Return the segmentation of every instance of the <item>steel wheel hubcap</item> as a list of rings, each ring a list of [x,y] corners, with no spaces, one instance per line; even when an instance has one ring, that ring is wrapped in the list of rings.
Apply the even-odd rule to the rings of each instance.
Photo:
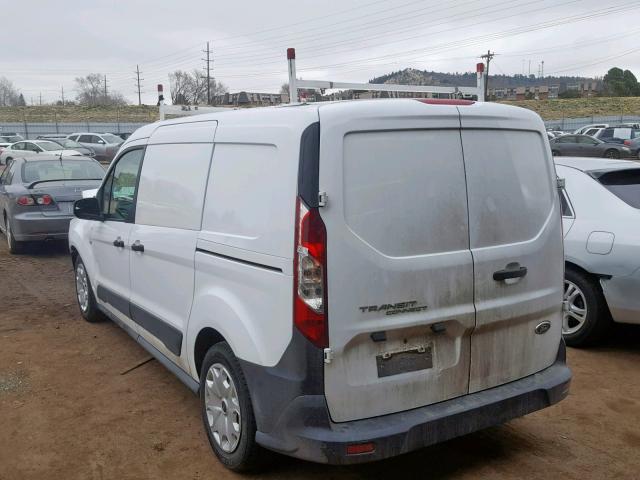
[[[236,449],[239,443],[241,434],[241,415],[239,401],[236,386],[229,372],[225,366],[219,363],[214,363],[207,372],[205,381],[204,398],[208,426],[215,441],[224,452],[231,453]]]
[[[77,297],[79,305],[82,311],[86,312],[88,308],[89,298],[88,282],[86,273],[83,263],[79,262],[76,268],[76,283]]]
[[[563,323],[562,328],[563,334],[574,334],[584,326],[587,316],[587,305],[585,295],[578,286],[569,280],[565,280],[564,300],[566,303],[566,311],[563,312]]]

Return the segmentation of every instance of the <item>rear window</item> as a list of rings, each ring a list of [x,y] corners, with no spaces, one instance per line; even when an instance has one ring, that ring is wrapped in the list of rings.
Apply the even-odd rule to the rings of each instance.
[[[626,169],[603,173],[592,173],[592,176],[611,192],[629,205],[640,210],[640,169]]]
[[[102,166],[97,163],[92,161],[74,160],[62,160],[62,162],[58,161],[34,161],[26,162],[22,168],[22,176],[23,182],[28,183],[39,181],[62,180],[87,180],[91,179],[100,180],[104,175],[104,170]]]

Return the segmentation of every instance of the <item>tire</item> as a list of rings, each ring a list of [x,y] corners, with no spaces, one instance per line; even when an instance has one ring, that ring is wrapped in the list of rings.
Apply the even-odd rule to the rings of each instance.
[[[76,290],[76,297],[81,315],[87,321],[91,323],[95,323],[103,321],[105,317],[99,309],[98,309],[86,268],[81,258],[78,256],[74,264],[74,271]]]
[[[220,342],[211,347],[207,352],[202,365],[200,377],[200,401],[203,424],[212,449],[222,464],[229,469],[238,472],[253,471],[262,465],[265,457],[265,451],[255,442],[256,426],[250,394],[239,362],[226,342]]]
[[[561,153],[560,152],[556,150],[552,150],[552,155],[555,156],[561,156]]]
[[[7,241],[8,249],[11,254],[19,254],[23,252],[24,248],[24,242],[16,241],[11,228],[11,223],[9,219],[5,215],[4,219],[5,223],[5,234]]]
[[[620,154],[617,150],[613,149],[608,149],[610,150],[605,151],[604,157],[607,158],[614,159],[618,159],[620,158]]]
[[[563,312],[563,336],[567,345],[574,347],[584,347],[594,345],[603,339],[609,329],[611,322],[611,317],[601,287],[595,278],[588,274],[573,269],[567,268],[565,272],[565,288],[564,299],[568,304],[570,312]],[[584,314],[580,314],[579,309],[585,309]],[[577,320],[582,317],[581,321]]]

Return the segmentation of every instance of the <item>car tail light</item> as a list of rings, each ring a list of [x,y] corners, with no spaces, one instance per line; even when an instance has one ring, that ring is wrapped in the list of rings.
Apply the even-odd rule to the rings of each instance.
[[[25,206],[30,206],[35,205],[35,201],[33,197],[25,195],[18,197],[16,201],[18,205]]]
[[[327,300],[326,282],[327,277],[326,266],[326,229],[317,208],[308,208],[302,200],[297,198],[294,262],[294,324],[299,331],[317,347],[322,348],[328,347]]]
[[[48,194],[37,194],[35,195],[25,195],[21,196],[16,199],[17,204],[23,206],[32,206],[36,205],[43,206],[48,206],[54,204],[53,198]]]
[[[623,142],[625,146],[629,146],[631,145],[631,141],[629,140],[624,140],[624,142]]]

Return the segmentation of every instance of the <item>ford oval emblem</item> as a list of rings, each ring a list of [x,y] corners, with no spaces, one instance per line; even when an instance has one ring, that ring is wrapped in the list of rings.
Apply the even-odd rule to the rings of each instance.
[[[538,324],[535,328],[535,333],[540,335],[545,333],[551,328],[551,324],[549,321],[545,321]]]

